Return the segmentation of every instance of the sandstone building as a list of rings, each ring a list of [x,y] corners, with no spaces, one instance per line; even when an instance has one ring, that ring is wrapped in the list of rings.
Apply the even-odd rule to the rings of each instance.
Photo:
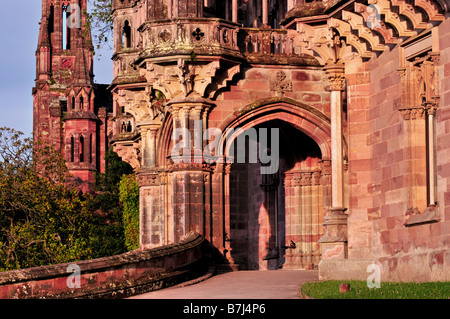
[[[61,149],[73,174],[87,190],[94,171],[103,171],[105,150],[111,147],[137,170],[140,186],[140,242],[143,249],[177,242],[193,230],[203,234],[231,263],[242,269],[319,269],[321,278],[367,278],[369,264],[379,265],[383,280],[450,280],[450,2],[445,0],[335,0],[323,1],[287,0],[113,0],[114,42],[114,79],[108,88],[94,83],[92,71],[92,46],[81,25],[77,29],[64,24],[68,5],[75,3],[86,9],[86,0],[43,0],[43,15],[37,53],[37,77],[34,92],[34,131],[36,135]],[[267,163],[260,155],[279,154],[278,169],[270,174],[262,174]],[[269,131],[278,133],[278,138],[267,144],[261,142]],[[180,150],[180,132],[189,132],[189,139]],[[241,147],[232,146],[243,136]],[[245,161],[235,161],[243,153]]]

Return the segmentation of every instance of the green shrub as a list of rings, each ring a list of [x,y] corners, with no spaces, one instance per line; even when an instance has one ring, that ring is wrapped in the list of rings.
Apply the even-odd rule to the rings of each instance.
[[[139,187],[138,182],[135,175],[123,175],[120,184],[119,188],[120,200],[123,206],[123,224],[125,235],[125,244],[128,250],[133,250],[139,248]]]

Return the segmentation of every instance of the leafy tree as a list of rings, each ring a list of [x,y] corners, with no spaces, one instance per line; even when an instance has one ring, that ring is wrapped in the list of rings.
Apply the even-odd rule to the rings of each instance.
[[[76,261],[114,255],[126,252],[129,246],[125,239],[124,221],[128,224],[128,219],[124,219],[123,210],[129,211],[129,207],[139,207],[139,196],[126,197],[121,205],[119,194],[119,184],[124,188],[124,182],[120,183],[121,179],[132,181],[127,176],[133,172],[132,167],[121,160],[112,150],[106,154],[107,166],[105,174],[98,174],[94,193],[83,194],[74,186],[69,184],[70,176],[61,154],[48,146],[38,143],[34,144],[30,138],[23,138],[23,133],[7,128],[0,128],[0,271]]]
[[[88,4],[90,9],[91,10],[85,10],[84,13],[87,17],[87,21],[86,30],[92,34],[95,45],[98,50],[105,45],[112,36],[113,25],[113,21],[111,13],[112,9],[112,0],[89,0]]]
[[[78,190],[67,183],[68,172],[64,161],[58,152],[50,147],[38,144],[33,145],[32,140],[28,138],[23,138],[23,133],[7,128],[0,128],[0,270],[7,270],[80,260],[91,258],[92,252],[89,243],[89,237],[91,217],[86,208],[84,199],[80,194]]]

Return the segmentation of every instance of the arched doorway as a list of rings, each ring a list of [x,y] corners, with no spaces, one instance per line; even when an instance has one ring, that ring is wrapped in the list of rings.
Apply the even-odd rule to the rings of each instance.
[[[238,140],[240,136],[245,136],[245,143],[241,143],[241,147],[230,147],[230,142],[224,147],[226,157],[236,158],[239,152],[245,154],[245,162],[233,162],[229,168],[224,184],[225,204],[225,220],[224,227],[226,256],[233,264],[239,264],[239,269],[312,269],[317,268],[321,255],[318,241],[323,234],[323,221],[324,213],[330,204],[329,145],[329,121],[324,117],[316,116],[303,106],[283,104],[262,106],[247,113],[242,112],[228,127],[243,129],[231,136],[227,136],[228,140]],[[260,129],[270,131],[276,128],[279,132],[278,141],[279,166],[277,170],[269,174],[260,173],[265,164],[260,158],[256,161],[251,157],[253,153],[261,154],[261,148],[272,149],[274,141],[270,138],[268,143],[261,143]],[[248,130],[253,130],[257,134],[249,134]]]
[[[246,153],[245,162],[233,162],[230,171],[230,227],[229,231],[230,247],[230,257],[243,269],[255,270],[261,269],[298,268],[314,268],[320,260],[320,250],[317,242],[322,233],[321,227],[323,211],[321,177],[321,150],[311,138],[288,123],[280,120],[271,120],[252,127],[254,132],[278,130],[279,143],[277,151],[279,155],[278,169],[272,173],[266,174],[261,173],[262,160],[252,161],[252,152],[261,153],[261,147],[268,147],[275,152],[273,146],[261,141],[261,136],[242,133],[246,138],[245,149],[235,147],[235,159],[240,151]]]

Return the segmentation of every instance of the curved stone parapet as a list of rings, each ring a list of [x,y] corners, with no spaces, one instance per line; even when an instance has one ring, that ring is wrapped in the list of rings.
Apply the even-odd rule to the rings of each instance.
[[[0,273],[0,299],[61,299],[76,298],[83,299],[106,298],[122,298],[159,289],[190,280],[204,274],[207,270],[208,243],[200,234],[191,234],[179,243],[147,250],[136,250],[119,255],[84,261],[17,270]]]

